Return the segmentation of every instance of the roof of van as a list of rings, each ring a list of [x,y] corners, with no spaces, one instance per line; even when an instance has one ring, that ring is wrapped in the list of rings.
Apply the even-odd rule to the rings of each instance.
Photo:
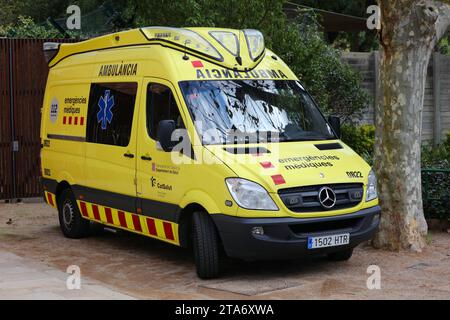
[[[44,48],[49,66],[52,67],[62,60],[73,55],[87,52],[132,46],[159,45],[186,53],[230,69],[242,71],[254,69],[263,58],[265,51],[264,38],[259,31],[251,29],[240,30],[219,28],[182,28],[160,27],[145,27],[111,34],[76,43],[45,43]]]

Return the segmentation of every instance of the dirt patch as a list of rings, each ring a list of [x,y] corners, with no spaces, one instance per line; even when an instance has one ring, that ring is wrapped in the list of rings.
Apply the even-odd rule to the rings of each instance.
[[[56,211],[45,204],[0,204],[0,248],[65,271],[68,265],[79,265],[83,275],[101,282],[126,294],[149,299],[306,299],[320,298],[325,299],[389,299],[393,298],[422,299],[450,299],[450,235],[441,231],[431,234],[431,244],[420,254],[376,250],[366,245],[359,246],[350,261],[337,263],[321,258],[294,261],[248,262],[225,259],[223,275],[220,279],[205,281],[198,279],[195,273],[192,254],[187,250],[144,237],[124,232],[113,234],[105,232],[85,239],[75,240],[64,238],[59,229]],[[368,290],[366,285],[368,265],[378,265],[381,270],[381,290]]]

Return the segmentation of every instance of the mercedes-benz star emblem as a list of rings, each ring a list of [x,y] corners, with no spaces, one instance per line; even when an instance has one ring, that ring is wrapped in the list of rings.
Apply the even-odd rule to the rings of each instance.
[[[325,186],[326,187],[322,187],[319,191],[318,196],[319,201],[323,208],[330,209],[335,206],[336,202],[336,195],[334,191],[330,188]]]

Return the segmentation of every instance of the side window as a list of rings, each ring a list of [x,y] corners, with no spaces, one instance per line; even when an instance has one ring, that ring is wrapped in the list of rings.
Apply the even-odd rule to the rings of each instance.
[[[91,84],[87,119],[87,128],[86,141],[88,142],[119,146],[128,146],[130,140],[135,103],[137,90],[137,83],[96,83]]]
[[[177,128],[185,128],[175,99],[170,88],[161,84],[149,83],[147,89],[147,128],[149,136],[156,141],[159,122],[162,120],[174,120]]]

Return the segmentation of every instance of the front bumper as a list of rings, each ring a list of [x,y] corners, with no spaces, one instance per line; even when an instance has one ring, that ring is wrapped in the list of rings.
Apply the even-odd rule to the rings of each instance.
[[[211,215],[217,227],[226,252],[229,257],[238,258],[246,260],[260,260],[291,259],[310,255],[331,253],[355,247],[362,242],[371,239],[378,229],[379,219],[374,219],[375,216],[381,214],[379,205],[350,214],[329,217],[311,218],[240,218],[219,214]],[[340,233],[350,233],[350,242],[348,245],[308,250],[307,245],[308,236],[320,236]],[[256,235],[251,232],[254,227],[263,227],[264,235]]]

